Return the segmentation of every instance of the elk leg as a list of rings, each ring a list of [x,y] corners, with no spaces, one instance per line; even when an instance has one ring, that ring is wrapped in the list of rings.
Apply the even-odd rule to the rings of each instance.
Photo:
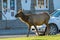
[[[28,37],[30,32],[31,26],[29,26],[28,29],[27,37]]]
[[[39,37],[39,33],[37,28],[34,24],[34,26]]]
[[[45,35],[48,35],[49,33],[50,28],[48,24],[45,30]]]
[[[42,34],[45,35],[47,28],[46,26],[45,30],[46,31]]]

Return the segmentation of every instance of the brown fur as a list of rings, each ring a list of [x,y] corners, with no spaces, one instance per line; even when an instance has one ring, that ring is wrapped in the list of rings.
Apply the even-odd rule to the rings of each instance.
[[[17,13],[15,17],[19,17],[19,19],[28,24],[29,28],[28,26],[28,31],[29,29],[27,36],[29,36],[29,33],[32,25],[33,26],[36,28],[36,31],[38,34],[39,35],[38,31],[36,27],[37,26],[39,26],[43,24],[46,24],[47,28],[48,31],[49,30],[49,29],[48,25],[49,27],[48,22],[50,18],[51,17],[47,14],[49,13],[43,12],[39,14],[29,14],[25,15],[21,9],[20,11],[19,9],[18,14]],[[46,34],[48,34],[48,32],[47,30]]]

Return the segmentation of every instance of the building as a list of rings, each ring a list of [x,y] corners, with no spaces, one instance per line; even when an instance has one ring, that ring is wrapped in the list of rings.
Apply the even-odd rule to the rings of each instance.
[[[20,28],[24,28],[24,26],[26,30],[27,26],[26,24],[21,22],[22,21],[16,20],[15,15],[19,9],[24,9],[24,12],[27,13],[31,11],[33,13],[41,12],[45,11],[49,13],[51,13],[55,10],[60,8],[59,3],[59,2],[60,0],[59,1],[55,0],[0,0],[0,23],[1,21],[0,25],[1,23],[0,28],[1,29],[7,28],[10,29],[11,28],[12,29],[16,28],[14,29],[18,28],[16,29]],[[57,1],[58,3],[56,3]]]

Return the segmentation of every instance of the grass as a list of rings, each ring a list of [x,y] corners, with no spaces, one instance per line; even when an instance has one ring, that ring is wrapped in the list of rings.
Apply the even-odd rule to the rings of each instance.
[[[60,40],[60,35],[50,35],[48,36],[38,36],[26,37],[21,37],[9,38],[0,38],[0,40]]]

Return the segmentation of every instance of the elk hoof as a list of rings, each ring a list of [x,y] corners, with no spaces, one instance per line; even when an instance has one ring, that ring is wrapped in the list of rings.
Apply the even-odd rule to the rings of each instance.
[[[26,36],[29,37],[29,35]]]
[[[46,34],[39,34],[39,36],[44,36]]]

